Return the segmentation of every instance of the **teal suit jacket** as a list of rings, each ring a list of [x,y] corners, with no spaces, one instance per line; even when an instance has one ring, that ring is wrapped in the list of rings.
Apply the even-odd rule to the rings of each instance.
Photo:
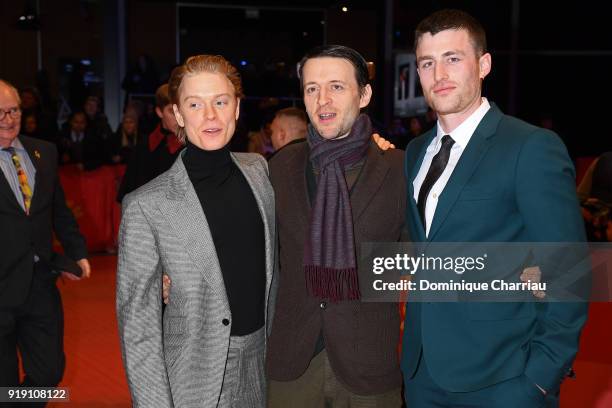
[[[472,136],[439,199],[428,237],[420,220],[414,198],[413,181],[419,171],[426,149],[436,134],[436,128],[414,140],[407,147],[405,165],[408,192],[407,225],[413,241],[424,242],[585,242],[585,234],[575,190],[574,169],[563,143],[553,132],[533,126],[504,114],[493,104]],[[586,318],[588,305],[584,303],[527,302],[523,303],[426,303],[408,302],[403,343],[402,368],[406,380],[414,375],[422,352],[431,376],[437,384],[448,391],[459,392],[473,391],[523,374],[549,392],[556,392],[571,365],[577,351],[579,335]]]

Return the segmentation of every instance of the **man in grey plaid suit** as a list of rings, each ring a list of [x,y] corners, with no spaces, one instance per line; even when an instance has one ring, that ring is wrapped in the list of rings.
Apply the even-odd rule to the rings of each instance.
[[[275,293],[273,278],[276,236],[273,192],[268,178],[266,161],[257,154],[231,154],[227,147],[235,128],[241,94],[240,79],[235,68],[220,56],[201,55],[190,58],[173,72],[169,82],[171,97],[182,137],[187,137],[187,147],[168,171],[126,197],[123,202],[123,217],[120,232],[117,287],[117,310],[124,362],[134,407],[186,407],[261,408],[265,406],[264,352],[272,316]],[[172,279],[171,302],[162,314],[162,272]]]

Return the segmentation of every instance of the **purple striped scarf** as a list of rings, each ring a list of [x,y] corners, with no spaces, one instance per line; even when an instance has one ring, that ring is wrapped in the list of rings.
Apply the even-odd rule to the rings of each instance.
[[[310,160],[313,166],[319,173],[315,197],[312,207],[309,234],[305,242],[304,253],[304,267],[307,285],[310,295],[335,302],[342,300],[355,300],[360,298],[351,204],[344,171],[364,158],[368,148],[372,132],[370,120],[367,115],[361,114],[354,123],[349,135],[343,139],[326,140],[310,125],[307,139],[310,146]]]

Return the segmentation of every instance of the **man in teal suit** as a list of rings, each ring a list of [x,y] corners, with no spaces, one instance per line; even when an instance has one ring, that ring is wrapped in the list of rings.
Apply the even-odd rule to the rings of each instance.
[[[425,98],[438,116],[437,126],[408,145],[406,152],[406,174],[408,186],[407,224],[413,240],[421,242],[584,242],[585,235],[575,192],[574,169],[563,144],[555,134],[505,115],[494,105],[481,96],[482,81],[491,70],[491,55],[486,52],[486,36],[480,24],[465,12],[444,9],[424,19],[416,29],[415,44],[418,71]],[[588,304],[551,302],[501,303],[444,303],[408,302],[401,365],[404,374],[406,402],[409,408],[430,407],[533,407],[556,406],[560,384],[570,369],[578,347],[579,335],[586,318]]]

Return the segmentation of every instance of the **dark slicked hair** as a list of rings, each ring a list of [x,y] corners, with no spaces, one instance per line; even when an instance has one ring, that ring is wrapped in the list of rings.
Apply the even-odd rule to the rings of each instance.
[[[342,45],[322,45],[324,46],[319,46],[307,52],[298,65],[298,76],[300,79],[301,86],[303,90],[303,77],[302,73],[304,65],[309,59],[318,58],[323,58],[328,57],[345,59],[353,65],[355,73],[355,77],[361,94],[363,93],[365,87],[368,83],[369,79],[369,74],[366,61],[363,56],[353,49]]]
[[[416,51],[419,41],[423,35],[429,33],[433,36],[442,31],[449,30],[459,30],[463,29],[467,31],[474,48],[478,57],[482,56],[487,50],[486,35],[483,27],[476,19],[469,14],[463,11],[454,9],[444,9],[431,14],[419,23],[415,31],[414,51]]]

